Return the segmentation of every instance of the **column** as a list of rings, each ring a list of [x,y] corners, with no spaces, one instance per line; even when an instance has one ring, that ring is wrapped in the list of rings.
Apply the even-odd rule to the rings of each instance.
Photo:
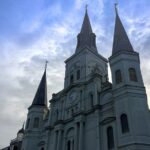
[[[79,137],[79,150],[83,150],[83,122],[81,120],[80,124]]]
[[[57,138],[58,140],[57,135],[57,131],[54,131],[54,137],[55,135],[54,140],[54,150],[56,150],[57,146]]]
[[[66,150],[66,137],[64,133],[63,138],[63,150]]]
[[[70,150],[73,150],[73,139],[71,139],[70,142]]]
[[[96,129],[97,127],[96,132],[97,136],[96,134],[97,146],[97,150],[101,149],[100,148],[100,128],[99,121],[100,123],[99,116],[99,112],[100,114],[99,110],[97,110],[95,111],[96,119]]]
[[[51,147],[50,143],[49,143],[51,139],[51,135],[52,137],[51,132],[52,131],[48,130],[46,135],[47,135],[46,145],[46,149],[48,149],[49,145]]]
[[[58,130],[58,139],[57,146],[57,150],[60,150],[61,148],[61,142],[62,138],[61,140],[61,134],[62,130]]]
[[[75,123],[75,130],[74,143],[75,143],[74,146],[74,150],[78,150],[78,123]]]
[[[94,100],[94,105],[97,105],[98,103],[98,101],[97,94],[98,96],[97,91],[97,86],[95,82],[94,88],[95,94],[94,92],[95,97],[94,95],[95,99]]]
[[[85,108],[85,86],[83,86],[82,91],[82,109],[84,112]]]

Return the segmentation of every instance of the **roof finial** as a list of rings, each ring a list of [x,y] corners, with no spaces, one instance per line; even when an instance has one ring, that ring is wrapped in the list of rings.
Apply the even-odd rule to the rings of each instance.
[[[48,61],[46,59],[45,66],[45,71],[47,68]]]
[[[115,5],[115,11],[117,15],[118,13],[118,0],[116,0]]]

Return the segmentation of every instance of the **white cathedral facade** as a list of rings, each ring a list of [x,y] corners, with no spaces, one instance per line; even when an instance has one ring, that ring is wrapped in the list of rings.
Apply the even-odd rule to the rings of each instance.
[[[64,88],[62,91],[52,95],[52,99],[50,101],[50,107],[47,106],[47,95],[46,72],[46,68],[45,70],[34,99],[28,110],[27,121],[24,133],[21,150],[150,150],[150,114],[147,102],[147,97],[141,73],[139,53],[134,50],[123,26],[117,11],[116,12],[116,16],[113,47],[111,56],[107,59],[100,55],[97,50],[96,43],[96,35],[93,33],[87,10],[86,11],[81,30],[77,37],[77,46],[74,54],[65,61],[66,65]],[[112,83],[109,82],[108,77],[108,63],[110,64],[112,79]]]

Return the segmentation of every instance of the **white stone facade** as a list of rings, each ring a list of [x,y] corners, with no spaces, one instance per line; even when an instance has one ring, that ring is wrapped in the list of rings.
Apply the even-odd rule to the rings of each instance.
[[[22,150],[150,150],[150,115],[147,102],[147,98],[144,86],[140,68],[139,54],[137,52],[121,50],[114,54],[109,58],[109,62],[112,74],[112,84],[108,80],[108,69],[107,71],[108,60],[97,53],[96,48],[94,50],[88,45],[79,44],[83,46],[78,51],[65,61],[66,65],[66,69],[64,85],[64,89],[58,93],[53,95],[50,101],[50,106],[49,110],[46,106],[38,105],[34,105],[29,108],[29,112],[27,118],[28,119],[22,146]],[[91,26],[86,15],[84,20],[84,24]],[[89,37],[88,28],[85,30]],[[83,39],[85,33],[81,33]],[[123,30],[119,30],[119,32],[124,32]],[[83,24],[82,28],[84,28]],[[91,32],[90,28],[89,32]]]

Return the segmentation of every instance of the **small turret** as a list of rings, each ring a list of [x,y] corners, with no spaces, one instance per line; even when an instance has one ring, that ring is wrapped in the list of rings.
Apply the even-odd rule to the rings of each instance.
[[[44,118],[46,115],[48,111],[47,104],[47,89],[46,76],[46,72],[47,62],[46,60],[45,70],[43,75],[36,93],[32,103],[30,107],[29,108],[27,119],[26,127],[24,137],[23,144],[22,148],[25,150],[29,150],[38,149],[37,145],[39,141],[40,132],[43,126]]]
[[[19,130],[17,134],[21,133],[24,134],[24,122],[23,125],[21,129]]]

